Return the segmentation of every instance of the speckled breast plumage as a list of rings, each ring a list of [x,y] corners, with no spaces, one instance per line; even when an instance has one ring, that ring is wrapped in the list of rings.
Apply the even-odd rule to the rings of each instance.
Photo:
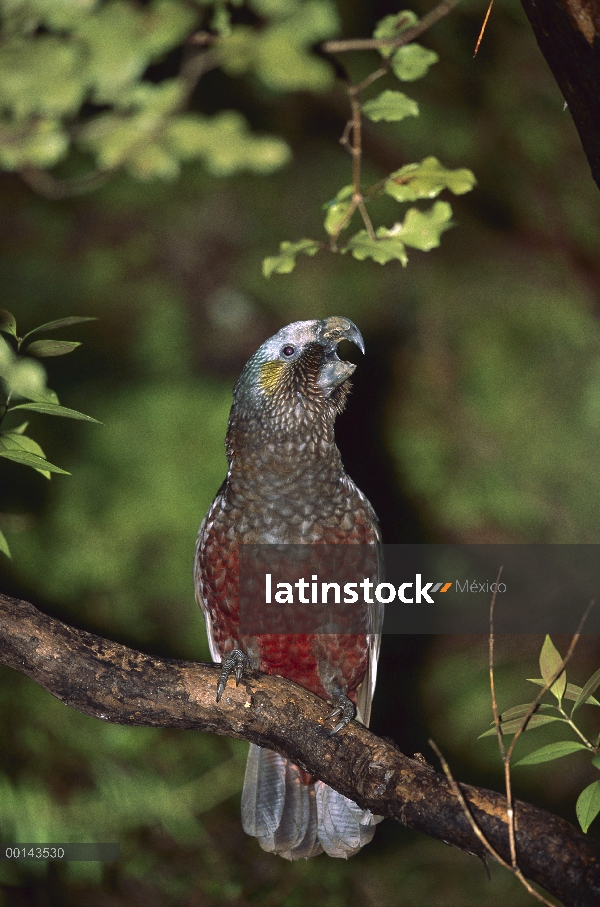
[[[240,633],[239,571],[240,567],[239,545],[288,544],[334,545],[345,544],[378,545],[378,532],[372,509],[362,494],[343,472],[314,500],[314,484],[308,499],[306,493],[300,496],[300,505],[280,488],[277,494],[271,484],[267,498],[239,496],[229,483],[221,490],[206,517],[199,536],[196,563],[196,581],[210,616],[215,649],[221,659],[236,647],[249,654],[255,667],[266,672],[280,674],[324,697],[330,695],[332,686],[342,687],[355,702],[355,693],[366,674],[368,653],[366,634],[264,634],[249,638]],[[310,568],[321,575],[318,549],[313,549]],[[257,588],[256,608],[264,604]],[[298,492],[296,475],[293,492]],[[363,577],[348,576],[349,580],[357,580]],[[325,561],[328,549],[323,549]]]

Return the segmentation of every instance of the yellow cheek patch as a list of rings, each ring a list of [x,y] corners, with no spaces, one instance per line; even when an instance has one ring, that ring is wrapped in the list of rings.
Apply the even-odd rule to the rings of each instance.
[[[259,383],[260,388],[269,396],[275,394],[281,383],[284,374],[287,370],[286,364],[277,360],[264,363],[260,368]]]

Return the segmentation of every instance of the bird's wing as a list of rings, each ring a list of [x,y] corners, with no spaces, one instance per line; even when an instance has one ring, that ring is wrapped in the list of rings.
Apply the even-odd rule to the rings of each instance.
[[[222,656],[217,646],[213,630],[212,616],[205,596],[202,572],[203,554],[203,549],[216,512],[220,511],[224,495],[226,484],[226,479],[219,490],[200,527],[195,551],[194,566],[194,583],[196,600],[204,616],[210,652],[214,662],[221,663]]]
[[[377,667],[381,644],[381,632],[383,624],[384,605],[376,600],[373,595],[374,601],[370,606],[369,623],[371,630],[367,635],[368,658],[367,669],[364,679],[357,690],[357,717],[367,728],[370,720],[371,705],[375,689],[377,673]],[[363,493],[357,489],[359,495],[369,515],[371,524],[376,534],[377,542],[376,555],[377,561],[374,579],[376,585],[383,580],[384,572],[383,551],[381,533],[378,520],[371,504]]]

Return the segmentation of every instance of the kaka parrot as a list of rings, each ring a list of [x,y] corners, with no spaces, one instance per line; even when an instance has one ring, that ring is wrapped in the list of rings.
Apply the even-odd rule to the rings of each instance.
[[[281,675],[333,702],[330,718],[340,718],[331,733],[337,733],[355,716],[368,726],[381,636],[377,631],[246,635],[240,630],[239,564],[241,545],[311,545],[314,552],[321,545],[360,544],[376,554],[372,578],[378,577],[381,539],[377,518],[370,503],[345,472],[334,437],[334,420],[343,409],[351,386],[348,379],[356,366],[337,357],[338,342],[349,339],[364,352],[363,338],[354,323],[342,316],[292,323],[267,340],[248,361],[235,387],[226,440],[229,472],[200,528],[195,557],[195,587],[198,604],[204,613],[212,658],[223,666],[217,689],[218,702],[232,673],[239,683],[245,666]],[[242,821],[245,832],[257,837],[262,848],[292,861],[325,852],[331,856],[348,858],[373,838],[375,824],[381,820],[275,752],[250,744],[242,797]],[[376,602],[359,606],[374,611],[383,607]],[[334,549],[348,554],[359,549]],[[380,626],[379,617],[368,626]]]

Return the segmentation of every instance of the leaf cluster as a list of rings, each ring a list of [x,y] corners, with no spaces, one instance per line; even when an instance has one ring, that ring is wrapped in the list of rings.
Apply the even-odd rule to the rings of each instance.
[[[91,417],[61,405],[55,392],[48,387],[46,372],[39,359],[66,355],[80,346],[79,342],[49,339],[38,339],[38,335],[96,319],[88,317],[70,316],[45,323],[20,336],[17,332],[16,318],[9,312],[0,308],[0,383],[3,392],[0,407],[0,457],[31,467],[49,480],[52,472],[67,475],[67,471],[49,462],[39,444],[26,433],[29,425],[27,421],[10,428],[3,427],[7,415],[17,411],[34,412],[93,422],[98,422]],[[4,534],[0,531],[0,551],[10,557],[9,547]]]
[[[312,239],[281,243],[279,254],[264,259],[263,272],[267,278],[274,273],[291,273],[299,254],[315,255],[321,247],[333,252],[349,253],[358,260],[370,258],[381,264],[397,259],[405,267],[408,261],[407,246],[425,251],[439,246],[442,233],[451,226],[452,210],[448,201],[437,201],[426,211],[413,206],[391,226],[382,225],[375,228],[366,206],[384,196],[400,203],[436,198],[445,188],[458,195],[471,191],[475,184],[474,174],[467,169],[448,170],[432,155],[417,163],[411,163],[393,172],[385,179],[367,188],[362,188],[360,170],[362,117],[375,121],[397,122],[420,115],[418,103],[399,90],[385,89],[380,94],[365,101],[360,100],[362,93],[381,77],[389,73],[402,82],[411,82],[423,77],[438,59],[436,53],[413,42],[396,48],[390,43],[379,46],[382,65],[357,85],[350,85],[349,92],[352,115],[341,141],[347,148],[353,158],[353,181],[339,190],[333,199],[325,204],[324,228],[329,237],[329,244]],[[376,26],[372,37],[377,41],[390,42],[403,39],[401,34],[418,22],[418,18],[411,10],[384,17]],[[356,213],[361,217],[365,227],[341,242],[341,236],[350,226]]]
[[[93,178],[124,169],[139,180],[176,178],[184,161],[201,159],[211,173],[224,176],[244,169],[268,174],[286,164],[290,155],[287,143],[277,136],[255,136],[241,112],[227,110],[208,116],[186,109],[198,81],[205,72],[219,66],[232,77],[249,73],[272,91],[322,90],[331,86],[331,68],[311,52],[312,44],[336,33],[339,21],[331,0],[248,0],[247,7],[255,25],[233,23],[230,10],[241,3],[170,0],[153,0],[145,5],[120,0],[0,0],[0,168],[27,173],[50,169],[77,151],[94,157]],[[185,49],[177,76],[148,79],[147,68],[158,63],[183,44]]]
[[[566,671],[563,667],[563,659],[548,634],[543,644],[539,659],[541,678],[529,678],[530,682],[543,687],[547,685],[557,673],[561,671],[548,689],[554,701],[550,703],[540,702],[523,727],[523,721],[531,710],[531,702],[514,706],[500,715],[500,728],[503,735],[511,735],[532,730],[551,723],[559,722],[567,727],[577,739],[559,741],[539,747],[518,761],[515,765],[535,765],[552,761],[579,751],[586,751],[591,757],[591,765],[600,772],[600,732],[590,741],[575,721],[575,713],[584,705],[600,706],[600,702],[592,695],[600,685],[600,669],[594,672],[582,687],[567,681]],[[582,829],[585,833],[600,811],[600,778],[589,784],[579,795],[575,810]],[[497,734],[496,726],[479,736],[484,737]],[[570,708],[566,709],[566,702],[573,703]]]

